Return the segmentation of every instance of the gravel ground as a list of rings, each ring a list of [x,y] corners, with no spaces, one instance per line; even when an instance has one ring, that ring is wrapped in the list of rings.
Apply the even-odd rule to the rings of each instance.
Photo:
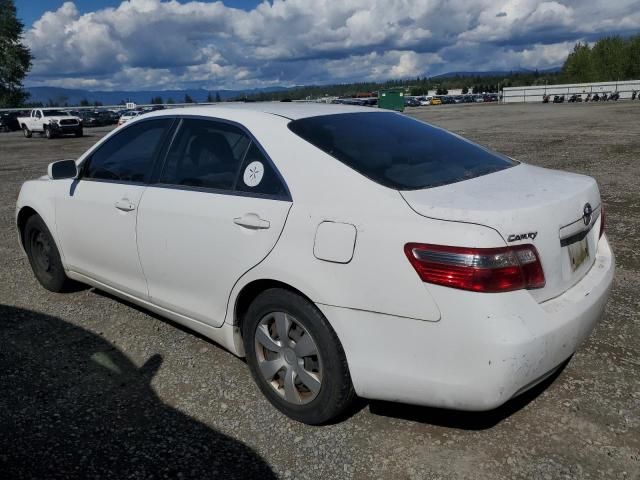
[[[76,157],[109,129],[90,129],[86,138],[24,139],[19,132],[0,135],[0,378],[0,478],[211,478],[504,479],[613,479],[640,478],[640,316],[640,104],[612,104],[542,105],[464,105],[416,108],[407,112],[529,163],[593,175],[599,181],[607,214],[608,234],[617,257],[618,268],[612,296],[600,325],[560,374],[494,412],[473,414],[363,401],[351,416],[335,426],[311,427],[292,422],[272,408],[254,385],[244,362],[199,336],[147,312],[90,288],[63,295],[48,293],[37,284],[18,246],[14,225],[14,205],[22,181],[44,174],[48,161]]]

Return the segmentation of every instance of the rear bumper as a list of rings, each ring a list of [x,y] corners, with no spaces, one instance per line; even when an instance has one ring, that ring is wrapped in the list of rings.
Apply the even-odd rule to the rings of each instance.
[[[592,331],[602,314],[609,295],[615,268],[613,255],[605,236],[599,242],[596,260],[592,268],[580,282],[559,297],[538,305],[525,290],[501,294],[482,294],[429,285],[429,290],[443,313],[440,322],[430,322],[322,305],[318,305],[333,326],[344,347],[355,390],[361,397],[464,410],[491,410],[534,385],[571,356]]]

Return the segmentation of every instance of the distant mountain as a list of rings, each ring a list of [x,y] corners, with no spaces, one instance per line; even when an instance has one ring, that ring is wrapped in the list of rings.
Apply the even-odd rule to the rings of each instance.
[[[313,85],[288,87],[278,86],[241,90],[213,90],[209,91],[204,89],[168,90],[120,91],[94,91],[79,89],[71,89],[56,87],[27,87],[26,89],[30,94],[29,102],[48,104],[52,102],[59,105],[67,105],[72,106],[79,105],[81,101],[86,100],[91,103],[99,102],[105,105],[115,105],[129,101],[138,104],[150,104],[152,98],[161,97],[165,103],[170,99],[177,103],[183,103],[185,95],[189,95],[195,102],[205,102],[210,92],[214,99],[217,92],[222,100],[244,96],[256,96],[261,93],[282,92],[303,88],[313,88]],[[508,71],[482,71],[478,72],[466,71],[449,72],[433,76],[431,79],[445,79],[459,77],[506,77],[514,73],[533,73],[535,70],[521,68]],[[560,71],[560,66],[548,69],[539,70],[539,73],[552,73]]]
[[[156,90],[134,91],[94,91],[79,89],[72,89],[44,86],[46,87],[26,87],[27,92],[31,95],[28,102],[41,102],[45,104],[52,102],[62,105],[67,104],[71,106],[80,104],[83,99],[92,103],[97,101],[105,105],[115,105],[129,101],[138,104],[149,104],[154,97],[161,97],[164,102],[171,98],[175,103],[182,103],[187,94],[196,102],[205,102],[209,93],[215,98],[217,92],[223,100],[240,96],[289,90],[289,88],[279,86],[242,90],[218,90],[208,91],[203,89],[183,90]]]
[[[442,78],[443,79],[457,77],[493,77],[508,76],[515,73],[534,73],[536,69],[527,69],[519,68],[511,70],[481,71],[461,71],[449,72],[432,76],[431,78],[434,79]],[[562,67],[554,67],[546,69],[539,69],[538,73],[555,73],[560,71]]]

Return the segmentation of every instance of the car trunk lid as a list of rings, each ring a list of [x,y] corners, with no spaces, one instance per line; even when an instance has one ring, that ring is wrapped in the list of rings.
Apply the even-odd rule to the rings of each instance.
[[[400,192],[410,207],[420,215],[443,220],[479,224],[495,229],[503,238],[507,245],[532,244],[538,250],[547,282],[543,288],[530,290],[533,297],[540,302],[558,296],[575,284],[586,274],[593,264],[599,236],[600,208],[600,196],[595,180],[586,176],[545,169],[524,164],[520,164],[505,170],[440,187]]]

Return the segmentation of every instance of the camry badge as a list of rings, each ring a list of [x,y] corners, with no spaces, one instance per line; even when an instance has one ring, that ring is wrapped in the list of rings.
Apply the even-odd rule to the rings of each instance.
[[[535,240],[536,236],[537,236],[538,232],[529,232],[525,233],[517,234],[512,234],[508,236],[507,241],[510,242],[518,241],[522,240],[531,239],[532,241]]]

